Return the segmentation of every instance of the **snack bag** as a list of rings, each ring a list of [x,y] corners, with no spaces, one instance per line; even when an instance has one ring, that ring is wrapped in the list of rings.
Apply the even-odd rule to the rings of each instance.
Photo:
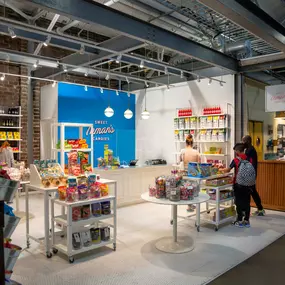
[[[83,207],[82,205],[81,212],[81,217],[82,219],[86,219],[90,218],[91,214],[90,205],[84,205]]]
[[[58,189],[58,194],[59,200],[64,201],[66,200],[66,193],[67,187],[65,186],[59,186]]]
[[[101,242],[100,229],[98,228],[92,228],[90,229],[91,239],[93,244],[97,244]]]
[[[101,194],[100,183],[96,183],[98,182],[94,183],[90,185],[89,186],[89,195],[90,199],[99,198],[101,197]]]
[[[102,215],[110,215],[111,213],[111,205],[110,201],[105,201],[107,202],[103,202],[102,201],[101,206]]]
[[[105,197],[109,195],[109,191],[108,186],[107,184],[99,183],[99,185],[101,193],[101,197]]]
[[[72,207],[72,221],[77,221],[81,219],[81,208],[83,207]]]
[[[86,247],[91,246],[92,244],[91,234],[89,230],[88,231],[82,232],[81,233],[81,238],[83,246]]]
[[[76,201],[77,200],[76,197],[76,187],[68,187],[66,191],[66,202],[67,202],[71,203]]]
[[[89,162],[89,153],[87,152],[80,152],[78,153],[80,160],[80,165],[81,173],[84,173],[85,164],[86,166]]]
[[[101,204],[99,203],[94,203],[92,204],[91,205],[92,211],[92,215],[96,217],[102,216],[101,215]]]
[[[87,185],[81,184],[80,186],[79,184],[77,188],[78,192],[78,199],[81,200],[87,200],[88,198],[88,190]]]
[[[72,241],[73,249],[76,250],[81,249],[82,247],[82,243],[80,233],[73,233],[72,236]]]
[[[102,241],[106,241],[110,240],[110,227],[102,227],[101,229],[100,227],[100,231],[101,239]]]

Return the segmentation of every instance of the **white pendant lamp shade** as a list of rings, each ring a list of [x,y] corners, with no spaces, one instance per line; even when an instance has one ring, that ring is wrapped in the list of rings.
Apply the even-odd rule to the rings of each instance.
[[[114,114],[114,110],[109,106],[105,109],[104,113],[106,117],[112,117]]]
[[[124,117],[127,119],[131,119],[133,116],[133,112],[129,109],[127,109],[124,113]]]
[[[150,113],[146,110],[141,113],[141,118],[145,120],[149,119],[150,117]]]

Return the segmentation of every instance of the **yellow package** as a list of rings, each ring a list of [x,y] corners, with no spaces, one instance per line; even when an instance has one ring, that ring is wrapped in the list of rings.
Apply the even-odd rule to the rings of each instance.
[[[0,132],[0,139],[2,140],[6,140],[7,139],[6,132]]]
[[[13,133],[14,139],[20,139],[20,133],[19,132],[15,132]]]
[[[7,134],[8,140],[12,140],[13,138],[13,133],[11,132],[7,132]]]

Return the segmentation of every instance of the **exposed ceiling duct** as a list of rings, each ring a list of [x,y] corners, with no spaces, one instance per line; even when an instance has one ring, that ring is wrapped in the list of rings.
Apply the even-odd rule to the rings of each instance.
[[[225,53],[233,56],[238,59],[243,59],[252,57],[252,54],[251,41],[247,40],[247,41],[236,42],[228,44],[225,46],[224,51]]]

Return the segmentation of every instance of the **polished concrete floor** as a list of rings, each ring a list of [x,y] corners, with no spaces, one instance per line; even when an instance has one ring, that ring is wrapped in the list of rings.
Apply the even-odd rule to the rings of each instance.
[[[105,285],[124,285],[128,284],[141,285],[173,285],[197,285],[206,284],[230,269],[246,260],[285,234],[285,213],[273,212],[268,212],[266,217],[261,217],[252,218],[252,229],[239,229],[227,224],[216,233],[211,225],[202,226],[200,234],[196,231],[193,220],[181,220],[178,225],[178,231],[180,235],[191,235],[195,240],[195,249],[191,252],[184,254],[168,254],[158,251],[155,247],[156,241],[165,236],[171,236],[172,228],[169,222],[170,216],[170,207],[147,203],[118,209],[118,237],[117,252],[113,252],[111,248],[105,248],[77,258],[74,264],[69,264],[65,256],[59,254],[48,260],[42,252],[42,248],[36,243],[32,242],[31,248],[23,251],[14,269],[13,279],[25,285],[92,285],[96,284]],[[43,200],[41,195],[32,195],[30,208],[35,217],[31,221],[31,233],[39,237],[43,235]],[[23,247],[26,245],[25,232],[25,223],[20,223],[13,236],[13,242]],[[186,208],[181,206],[179,210],[180,215],[186,215]],[[274,255],[271,255],[270,264],[279,263],[274,261]],[[216,284],[236,284],[232,278],[229,282]],[[247,283],[243,281],[238,284],[263,284],[258,282]],[[21,210],[24,210],[24,200],[21,196]],[[272,285],[280,284],[271,282]]]
[[[245,284],[243,285],[251,284],[266,285],[270,284],[275,285],[285,285],[285,271],[285,236],[284,236],[250,258],[227,272],[213,281],[208,284],[211,285],[236,285]]]

